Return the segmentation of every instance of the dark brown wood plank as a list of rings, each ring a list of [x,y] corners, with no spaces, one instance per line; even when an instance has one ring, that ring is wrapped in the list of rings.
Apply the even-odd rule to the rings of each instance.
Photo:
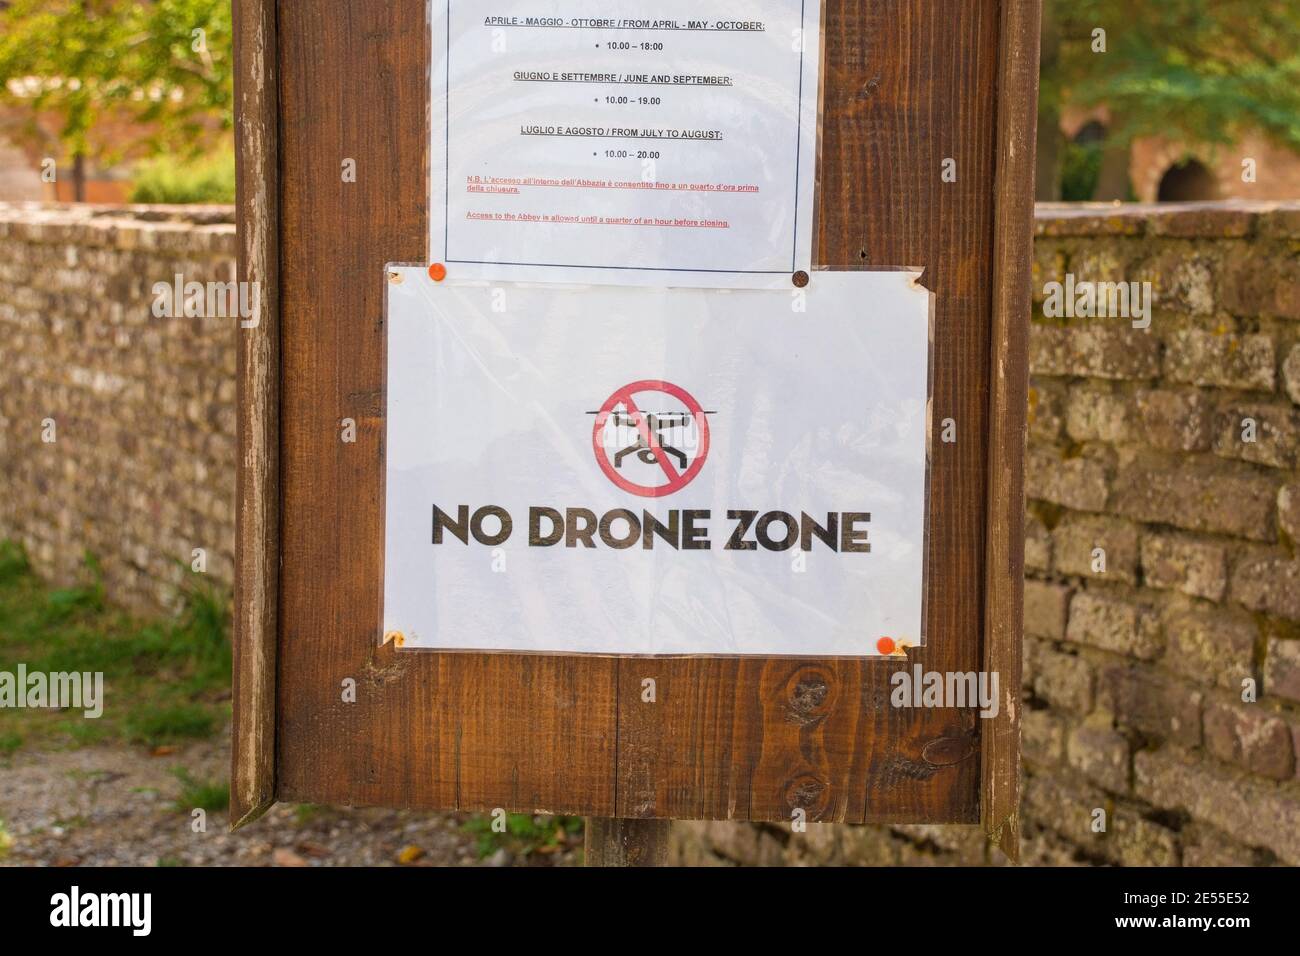
[[[587,822],[585,834],[585,865],[599,867],[646,867],[666,865],[669,847],[669,821],[592,817]]]
[[[383,266],[388,262],[425,260],[428,30],[424,3],[330,2],[281,4],[283,223],[283,544],[279,796],[288,799],[433,807],[612,810],[615,733],[613,660],[414,653],[376,647],[382,590],[383,378]],[[340,683],[350,677],[359,683],[356,704],[343,703]],[[340,421],[356,420],[356,444],[340,441]],[[355,159],[357,182],[342,182],[342,161]]]
[[[237,428],[236,555],[231,792],[231,829],[256,819],[274,802],[275,750],[275,695],[279,533],[279,459],[278,182],[278,134],[277,57],[274,0],[234,0],[233,13],[237,116],[238,280],[257,283],[255,316],[237,328]]]
[[[1033,191],[1026,185],[1034,180],[1041,8],[1041,0],[1006,0],[1002,13],[999,74],[998,161],[995,190],[994,283],[992,326],[987,550],[986,569],[984,670],[999,674],[1002,704],[996,717],[986,721],[982,729],[981,819],[990,840],[1015,861],[1019,856],[1019,734],[1024,563],[1024,455],[1028,398],[1028,328],[1031,305]]]
[[[934,422],[954,417],[960,437],[955,445],[934,444],[931,470],[929,579],[933,586],[926,612],[927,647],[908,656],[929,670],[977,670],[980,666],[990,300],[992,285],[992,201],[998,20],[995,0],[946,5],[919,0],[826,0],[818,249],[820,264],[843,267],[922,266],[935,299]],[[619,813],[624,815],[755,819],[789,822],[794,808],[803,808],[809,821],[976,821],[979,777],[978,721],[969,709],[899,710],[889,706],[889,677],[899,663],[775,659],[743,662],[687,660],[623,663],[619,730]],[[657,676],[659,702],[640,704],[641,678]],[[941,163],[949,157],[957,160],[957,183],[941,182]]]

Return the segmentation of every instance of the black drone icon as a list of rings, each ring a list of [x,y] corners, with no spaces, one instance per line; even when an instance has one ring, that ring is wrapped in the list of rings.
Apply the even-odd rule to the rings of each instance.
[[[621,468],[623,459],[632,453],[645,464],[657,464],[656,450],[650,446],[638,428],[638,420],[644,420],[648,432],[653,435],[659,451],[676,459],[680,469],[685,470],[688,464],[686,453],[664,439],[664,432],[686,427],[694,422],[694,415],[689,412],[657,413],[640,413],[631,416],[626,411],[613,410],[608,417],[616,427],[629,427],[636,430],[636,440],[614,453],[613,462],[615,468]],[[711,410],[702,414],[714,414]]]

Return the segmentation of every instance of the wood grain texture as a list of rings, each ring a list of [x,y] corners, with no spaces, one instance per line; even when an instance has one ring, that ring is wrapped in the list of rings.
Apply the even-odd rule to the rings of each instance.
[[[599,867],[650,867],[666,865],[669,851],[669,820],[591,817],[587,821],[585,831],[585,865]]]
[[[1028,328],[1031,305],[1032,232],[1041,12],[1041,0],[1003,0],[999,72],[998,161],[995,183],[994,283],[992,325],[988,504],[986,560],[984,670],[999,674],[1002,703],[997,716],[985,722],[981,739],[981,819],[988,837],[1013,860],[1019,859],[1019,735],[1024,562],[1024,456],[1028,394]]]
[[[799,809],[812,821],[976,822],[979,818],[980,722],[971,709],[895,709],[887,698],[897,661],[579,657],[408,652],[377,646],[382,552],[384,263],[425,260],[428,35],[423,1],[323,0],[279,6],[282,187],[282,550],[277,794],[281,799],[433,808],[539,810],[622,818],[732,818],[788,822]],[[993,257],[998,0],[939,5],[931,0],[827,0],[818,228],[818,261],[830,266],[922,266],[934,299],[933,421],[954,418],[959,441],[933,445],[929,513],[927,647],[910,655],[928,670],[979,670],[982,646]],[[340,683],[351,676],[360,685],[357,704],[343,703]],[[342,183],[339,168],[345,158],[356,159],[357,183]],[[941,181],[943,159],[957,160],[958,182]],[[356,421],[356,443],[339,440],[344,418]],[[656,703],[641,700],[645,679],[655,679]]]
[[[277,54],[274,0],[233,0],[236,110],[238,265],[240,282],[256,282],[255,315],[237,328],[237,426],[236,557],[231,794],[232,830],[256,818],[274,802],[275,746],[275,690],[279,544],[279,328],[277,308],[279,250]]]

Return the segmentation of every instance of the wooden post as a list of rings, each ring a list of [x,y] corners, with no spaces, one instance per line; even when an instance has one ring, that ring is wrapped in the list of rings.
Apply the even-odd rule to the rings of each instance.
[[[233,4],[238,182],[237,197],[238,279],[255,285],[255,316],[237,327],[237,415],[238,449],[233,697],[234,709],[230,820],[232,829],[254,820],[275,802],[275,718],[279,545],[279,410],[280,330],[278,309],[279,229],[277,48],[274,0],[236,0]]]
[[[605,867],[640,867],[663,866],[667,863],[670,821],[658,819],[588,817],[586,821],[585,842],[585,865]]]
[[[1024,456],[1028,398],[1028,333],[1031,304],[1033,190],[1028,184],[1034,176],[1041,0],[1011,0],[1003,5],[1000,27],[998,145],[995,184],[994,262],[990,380],[983,670],[999,674],[1003,701],[996,717],[989,719],[981,734],[981,821],[990,840],[1016,862],[1019,858],[1019,762],[1021,651],[1023,624]]]

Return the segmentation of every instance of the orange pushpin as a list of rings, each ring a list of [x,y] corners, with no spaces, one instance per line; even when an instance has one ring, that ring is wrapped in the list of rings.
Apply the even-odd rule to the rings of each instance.
[[[889,655],[894,652],[896,646],[894,640],[890,637],[885,636],[880,638],[877,642],[877,650],[884,655]]]
[[[442,282],[446,277],[447,271],[445,265],[441,263],[432,263],[428,269],[428,273],[431,279],[436,282]]]

